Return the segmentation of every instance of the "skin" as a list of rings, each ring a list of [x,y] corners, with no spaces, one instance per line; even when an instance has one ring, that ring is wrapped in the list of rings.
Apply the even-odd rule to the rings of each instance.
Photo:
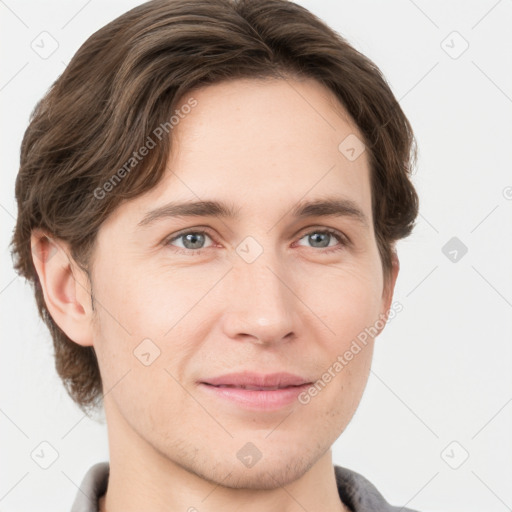
[[[109,512],[190,510],[207,511],[299,511],[348,510],[338,495],[334,476],[331,446],[348,425],[359,404],[368,379],[373,351],[373,338],[307,406],[297,402],[276,411],[249,411],[206,394],[196,382],[200,379],[243,370],[265,373],[288,371],[316,381],[348,349],[356,336],[389,310],[399,266],[395,253],[391,279],[385,283],[372,223],[370,176],[367,151],[351,162],[337,148],[347,135],[362,135],[329,91],[314,80],[281,79],[268,81],[238,80],[207,86],[192,92],[199,104],[173,128],[173,148],[164,179],[148,193],[122,204],[101,226],[93,256],[91,274],[95,310],[91,309],[91,283],[70,257],[68,245],[58,239],[37,246],[41,257],[34,258],[51,316],[74,342],[95,348],[103,381],[110,450],[110,477],[106,495],[101,500],[101,509]],[[240,209],[238,219],[207,217],[165,218],[141,228],[136,227],[147,211],[173,200],[213,199],[229,202]],[[351,199],[366,214],[367,227],[348,216],[293,218],[289,212],[300,201],[322,198],[328,195]],[[133,351],[147,337],[160,349],[160,355],[147,367],[134,356]],[[180,230],[209,228],[199,255],[186,237],[164,243]],[[263,251],[250,265],[235,250],[248,235],[257,241]],[[249,469],[235,455],[249,441],[263,454],[260,460]],[[339,231],[351,241],[345,246],[331,235],[322,247],[310,236],[327,227]]]

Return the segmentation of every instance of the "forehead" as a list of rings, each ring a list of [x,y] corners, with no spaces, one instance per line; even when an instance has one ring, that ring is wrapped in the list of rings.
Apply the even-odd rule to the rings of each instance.
[[[328,195],[349,198],[368,214],[371,208],[368,157],[365,150],[355,159],[347,158],[345,140],[360,145],[356,150],[364,148],[360,131],[330,91],[315,80],[277,79],[263,80],[239,79],[206,86],[190,91],[182,98],[181,105],[195,99],[195,107],[183,110],[171,132],[171,149],[165,177],[154,189],[134,200],[134,214],[140,219],[149,208],[172,200],[188,201],[215,200],[241,206],[240,214],[260,216],[275,209],[281,210],[288,204],[292,207],[300,201]]]
[[[248,164],[247,158],[253,157],[260,163],[281,163],[285,160],[293,163],[302,158],[309,157],[322,159],[339,157],[339,143],[349,135],[363,139],[358,128],[331,91],[315,80],[309,78],[300,80],[294,79],[238,79],[207,86],[189,92],[181,102],[181,106],[193,97],[197,104],[188,114],[180,116],[180,121],[173,129],[174,149],[170,164],[175,164],[179,153],[200,155],[212,151],[214,145],[219,151],[219,158],[241,159],[245,168]]]

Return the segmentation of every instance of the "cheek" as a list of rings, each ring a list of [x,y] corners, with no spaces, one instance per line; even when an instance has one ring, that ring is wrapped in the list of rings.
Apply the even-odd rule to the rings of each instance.
[[[316,272],[310,272],[304,300],[318,315],[329,329],[333,338],[343,345],[366,328],[374,324],[378,318],[382,302],[382,276],[379,271],[379,267],[371,264],[365,265],[357,265],[353,264],[327,269],[321,269]]]
[[[372,333],[379,315],[380,291],[366,273],[354,269],[348,272],[346,268],[328,278],[315,280],[315,288],[311,287],[306,300],[315,305],[310,308],[323,312],[318,315],[322,322],[322,331],[326,334],[318,335],[317,327],[312,327],[311,332],[321,353],[322,364],[316,385],[303,395],[301,403],[305,404],[308,417],[317,417],[324,418],[326,429],[341,432],[349,422],[358,406],[367,383],[371,365],[374,343]]]
[[[138,389],[167,389],[172,378],[165,372],[166,368],[176,373],[175,377],[179,380],[184,376],[177,373],[194,352],[198,321],[198,311],[207,316],[209,301],[207,293],[219,278],[211,273],[198,275],[191,269],[187,272],[161,268],[157,271],[151,269],[132,267],[130,272],[120,267],[109,269],[98,269],[94,278],[97,283],[96,302],[95,347],[100,365],[105,389],[112,387],[129,371],[130,375],[129,381]],[[128,384],[119,388],[129,389]]]
[[[110,338],[114,341],[115,337],[110,336],[117,332],[123,339],[128,333],[131,338],[149,337],[157,339],[173,326],[183,313],[187,306],[196,296],[193,282],[186,282],[180,274],[169,271],[157,272],[140,265],[120,265],[113,267],[98,269],[95,278],[97,284],[96,295],[104,334],[108,332]]]
[[[369,374],[373,352],[373,337],[376,333],[375,326],[379,318],[382,294],[379,267],[370,265],[364,266],[345,266],[336,270],[331,269],[328,275],[321,272],[310,277],[316,285],[308,287],[307,301],[313,310],[321,312],[318,316],[322,322],[322,336],[315,336],[315,328],[312,332],[323,355],[323,365],[318,386],[318,399],[312,396],[305,396],[304,401],[315,400],[315,414],[323,414],[325,410],[331,411],[333,421],[342,424],[347,422],[360,402]]]

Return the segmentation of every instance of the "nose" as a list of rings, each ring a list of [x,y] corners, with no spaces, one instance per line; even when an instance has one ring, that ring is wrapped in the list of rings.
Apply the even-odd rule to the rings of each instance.
[[[300,301],[294,292],[295,287],[288,272],[272,258],[261,255],[256,261],[249,263],[242,260],[235,262],[232,271],[228,274],[223,290],[225,307],[222,325],[224,334],[232,339],[243,340],[245,339],[257,344],[268,345],[288,342],[296,336],[300,317],[298,309]]]

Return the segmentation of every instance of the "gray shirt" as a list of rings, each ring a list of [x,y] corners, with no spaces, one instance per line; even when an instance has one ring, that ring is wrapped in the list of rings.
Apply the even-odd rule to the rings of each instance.
[[[418,512],[412,509],[392,506],[387,502],[374,485],[359,473],[340,466],[334,465],[336,480],[339,494],[343,499],[343,503],[353,512]],[[98,500],[105,492],[107,488],[109,472],[109,462],[100,462],[90,468],[83,479],[70,512],[98,512]]]

